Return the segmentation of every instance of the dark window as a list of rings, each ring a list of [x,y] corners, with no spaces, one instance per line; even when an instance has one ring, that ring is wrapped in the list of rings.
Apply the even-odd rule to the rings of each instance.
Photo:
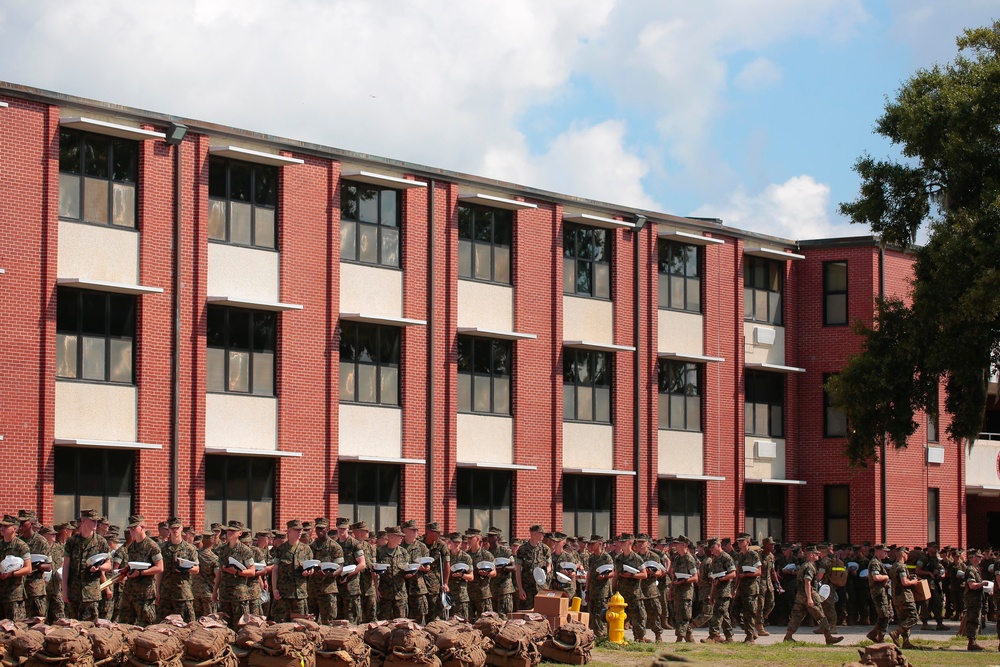
[[[67,522],[79,518],[81,509],[94,509],[108,517],[112,525],[127,526],[127,517],[133,513],[132,498],[134,483],[134,452],[126,450],[62,447],[54,447],[53,509],[55,522]]]
[[[459,277],[499,283],[510,284],[511,246],[513,213],[507,210],[476,206],[459,205],[458,214],[459,258]]]
[[[588,535],[593,534],[610,535],[613,501],[613,477],[605,476],[565,474],[563,478],[563,532],[572,535]]]
[[[494,526],[501,528],[505,534],[509,534],[512,497],[512,472],[497,470],[479,470],[460,468],[457,471],[457,525],[459,529],[474,528],[480,529],[485,534],[489,527]]]
[[[366,521],[370,527],[399,525],[400,476],[400,465],[343,462],[339,464],[339,516],[350,518],[353,522]]]
[[[659,308],[701,313],[701,287],[700,250],[698,246],[661,239],[658,241],[659,273]]]
[[[663,480],[658,482],[659,532],[660,537],[683,535],[696,542],[701,539],[702,531],[703,506],[705,483],[696,481],[673,481]]]
[[[611,357],[609,353],[572,348],[563,348],[564,364],[564,421],[592,421],[610,423],[611,393]]]
[[[938,391],[935,389],[930,399],[931,408],[927,412],[927,438],[928,442],[939,442],[938,421]]]
[[[57,293],[56,375],[60,378],[71,378],[91,381],[134,384],[134,349],[136,296],[115,293],[95,292],[59,287]]]
[[[278,167],[215,157],[209,159],[209,236],[211,240],[258,248],[275,249],[277,233]]]
[[[207,329],[207,391],[212,392],[248,393],[269,396],[274,395],[274,383],[276,336],[276,316],[274,312],[248,310],[218,306],[209,306]]]
[[[847,419],[842,409],[834,405],[832,397],[826,389],[826,383],[833,374],[823,374],[823,381],[824,413],[824,437],[847,437]]]
[[[937,488],[929,488],[927,495],[927,513],[928,519],[927,538],[927,542],[935,542],[939,541],[939,524],[940,502],[940,490]]]
[[[60,132],[59,216],[64,219],[132,228],[136,226],[138,163],[137,141],[86,133],[64,128]]]
[[[825,485],[824,493],[825,541],[834,544],[849,543],[850,505],[849,501],[850,495],[850,485]]]
[[[216,522],[224,524],[233,520],[241,521],[252,531],[269,529],[273,526],[274,512],[275,464],[273,459],[262,457],[252,457],[205,455],[205,527]]]
[[[848,278],[846,261],[837,261],[835,262],[825,262],[823,265],[824,325],[846,325],[848,321]]]
[[[779,485],[761,484],[746,484],[746,530],[759,542],[768,535],[778,542],[783,541],[783,532],[785,497],[785,488]]]
[[[512,359],[512,341],[459,335],[457,341],[458,377],[458,411],[467,413],[471,412],[509,415],[511,411],[510,407]]]
[[[589,296],[610,299],[611,250],[609,234],[607,230],[568,223],[564,223],[564,293],[582,296]]]
[[[399,391],[401,330],[397,327],[342,321],[340,335],[340,401],[389,405],[399,405]]]
[[[744,256],[744,298],[745,320],[778,325],[782,325],[782,311],[783,263],[750,256]]]
[[[698,364],[662,359],[658,361],[659,407],[659,428],[679,430],[701,431],[701,366]]]
[[[394,267],[400,267],[400,241],[401,197],[399,191],[345,182],[341,186],[340,256],[342,260]]]
[[[784,378],[781,374],[768,372],[747,370],[745,374],[745,434],[750,435],[776,437],[783,437]]]

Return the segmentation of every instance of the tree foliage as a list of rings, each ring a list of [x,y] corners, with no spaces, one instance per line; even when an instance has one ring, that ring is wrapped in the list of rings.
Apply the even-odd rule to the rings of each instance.
[[[918,410],[935,410],[938,382],[945,380],[945,408],[954,417],[947,431],[952,438],[972,443],[981,430],[990,374],[998,366],[1000,342],[1000,23],[967,31],[957,40],[959,54],[952,63],[916,72],[887,104],[874,129],[900,149],[898,159],[877,160],[863,155],[854,166],[862,181],[858,198],[839,207],[853,222],[868,225],[884,244],[913,250],[915,262],[911,304],[889,299],[876,304],[875,326],[856,329],[864,339],[863,350],[827,385],[835,401],[845,412],[849,420],[848,455],[853,464],[877,461],[880,444],[902,447],[918,427],[913,417]],[[924,225],[929,232],[927,245],[913,248],[916,233]]]

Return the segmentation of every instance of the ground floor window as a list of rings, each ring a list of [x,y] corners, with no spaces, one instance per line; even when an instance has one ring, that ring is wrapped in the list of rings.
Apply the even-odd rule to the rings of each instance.
[[[939,524],[940,502],[940,490],[937,488],[928,488],[927,506],[928,526],[928,535],[927,539],[928,543],[939,541]]]
[[[214,522],[225,523],[234,520],[244,522],[249,530],[256,531],[269,529],[273,526],[274,512],[275,463],[272,458],[211,455],[205,455],[205,527]]]
[[[841,544],[849,542],[849,524],[850,512],[849,493],[850,489],[849,485],[826,485],[824,489],[824,502],[825,536],[826,541],[832,544]]]
[[[129,450],[54,447],[54,523],[60,523],[78,519],[81,509],[94,509],[108,518],[111,524],[125,526],[132,511],[135,453]]]
[[[683,535],[696,542],[701,540],[705,482],[663,480],[658,483],[659,537]]]
[[[486,533],[491,526],[497,527],[504,531],[504,535],[510,535],[510,519],[512,496],[512,472],[503,470],[484,470],[460,468],[457,472],[457,529],[462,530],[469,528],[477,528]]]
[[[746,530],[759,542],[764,536],[769,536],[778,542],[783,541],[783,532],[785,501],[785,487],[780,485],[762,484],[746,484],[745,517]]]
[[[572,535],[589,537],[590,534],[597,534],[610,537],[613,500],[613,477],[605,476],[565,474],[563,478],[563,532]]]
[[[399,521],[400,475],[401,469],[399,465],[344,462],[339,464],[339,516],[349,518],[354,522],[364,521],[374,530],[387,526],[397,525]]]

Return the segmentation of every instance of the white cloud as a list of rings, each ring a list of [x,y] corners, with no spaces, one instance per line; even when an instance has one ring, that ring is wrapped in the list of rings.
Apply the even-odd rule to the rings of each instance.
[[[998,18],[996,0],[966,0],[944,3],[937,0],[891,0],[888,4],[891,15],[890,35],[894,43],[903,45],[908,51],[911,67],[928,67],[935,63],[942,63],[953,60],[957,52],[955,40],[964,29],[986,26]]]
[[[754,92],[769,88],[780,82],[782,78],[782,71],[774,62],[765,57],[761,56],[748,63],[733,79],[733,83],[737,88],[750,92]]]
[[[862,236],[868,233],[867,229],[847,223],[841,219],[833,219],[830,212],[830,186],[816,181],[811,175],[799,175],[779,184],[770,184],[757,194],[750,194],[741,186],[721,201],[700,207],[690,214],[696,216],[721,218],[726,225],[784,238],[797,240],[846,236]]]

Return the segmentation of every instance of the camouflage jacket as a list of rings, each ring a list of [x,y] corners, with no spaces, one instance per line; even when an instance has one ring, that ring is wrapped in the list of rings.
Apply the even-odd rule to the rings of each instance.
[[[98,602],[101,594],[99,589],[101,577],[100,573],[91,573],[89,567],[86,562],[88,558],[101,553],[108,553],[109,547],[105,539],[96,533],[85,539],[79,534],[71,536],[65,546],[65,553],[64,558],[68,558],[69,562],[63,573],[65,579],[70,600],[77,602]]]
[[[328,536],[324,539],[315,539],[310,546],[314,558],[324,562],[332,562],[342,566],[345,560],[343,550],[336,540]],[[309,578],[308,589],[310,596],[322,594],[336,594],[338,591],[336,574],[328,575],[318,570]]]
[[[25,596],[24,581],[27,577],[10,577],[0,580],[0,601],[9,602],[23,600]],[[9,543],[0,539],[0,560],[9,556],[19,557],[28,562],[30,554],[29,547],[25,542],[16,537]]]
[[[562,553],[558,554],[553,552],[551,558],[552,585],[555,590],[560,590],[566,592],[571,599],[576,595],[577,584],[576,575],[579,571],[580,564],[576,552],[564,549]],[[568,572],[561,567],[563,562],[568,563],[572,563],[577,566],[577,570],[573,572]],[[571,582],[562,582],[556,575],[557,572],[561,572],[565,575],[571,578]]]
[[[408,552],[401,546],[391,549],[387,546],[378,547],[377,562],[388,565],[388,569],[379,574],[379,590],[383,599],[403,600],[407,599],[407,581],[405,577],[405,567],[409,563]]]
[[[160,583],[160,599],[185,601],[195,599],[192,584],[193,580],[200,579],[200,575],[191,575],[189,571],[179,569],[179,558],[201,563],[198,552],[193,545],[183,540],[175,545],[168,540],[161,549],[161,553],[164,563],[164,569]]]
[[[774,553],[764,554],[762,552],[760,557],[761,569],[761,573],[758,584],[761,594],[773,590],[773,575],[775,564]]]
[[[468,587],[469,582],[462,578],[457,576],[452,576],[450,572],[448,582],[450,593],[456,602],[468,602],[470,598],[469,596]],[[457,554],[451,556],[451,567],[458,563],[463,563],[468,564],[471,573],[475,565],[469,555],[464,551],[460,550]]]
[[[407,551],[409,562],[417,562],[420,558],[429,556],[429,549],[421,540],[414,540],[410,545],[404,544],[400,545]],[[425,595],[428,591],[425,581],[425,573],[418,573],[407,581],[408,594],[412,596],[417,595]]]
[[[807,561],[802,563],[798,570],[796,582],[796,595],[804,597],[806,592],[806,580],[809,578],[812,589],[815,590],[818,586],[817,571],[814,563]]]
[[[907,576],[908,572],[906,565],[897,561],[891,567],[889,571],[892,593],[893,602],[914,602],[912,588],[903,586],[901,581]],[[968,570],[966,576],[968,578]]]
[[[349,536],[343,541],[337,541],[343,552],[345,565],[356,564],[359,558],[365,557],[364,547],[357,540]],[[346,580],[339,583],[339,594],[349,596],[357,596],[361,595],[360,579],[358,575],[351,575]]]
[[[242,564],[243,568],[252,567],[254,562],[254,554],[250,547],[238,541],[234,547],[225,542],[218,553],[219,561],[219,567],[221,571],[217,598],[221,601],[241,601],[254,599],[253,590],[251,585],[252,580],[238,575],[231,574],[224,569],[231,566],[228,559],[233,558]]]
[[[360,579],[359,583],[363,595],[367,595],[374,596],[376,587],[375,574],[370,565],[377,560],[377,549],[375,545],[368,541],[360,541],[364,554],[367,567],[360,575]]]
[[[276,577],[278,592],[282,598],[293,599],[304,599],[308,597],[307,577],[303,577],[303,562],[313,559],[313,553],[309,546],[301,542],[293,546],[290,542],[284,542],[273,552],[271,562],[277,569]]]
[[[212,594],[216,574],[219,564],[218,556],[213,549],[202,549],[198,551],[199,573],[192,580],[192,590],[193,594],[196,598],[203,599],[210,598]]]
[[[697,585],[683,584],[677,585],[684,578],[676,576],[679,574],[685,574],[693,576],[700,574],[698,564],[696,558],[690,552],[683,555],[679,555],[675,556],[671,563],[671,569],[674,579],[673,595],[681,595],[684,600],[693,595]]]
[[[249,580],[249,583],[252,595],[251,599],[257,599],[261,597],[263,588],[269,586],[269,578],[261,576],[257,576]],[[255,545],[248,545],[253,556],[254,563],[261,563],[268,564],[270,560],[264,550]]]
[[[513,578],[514,574],[512,569],[497,567],[497,576],[491,580],[491,590],[494,598],[506,594],[511,594],[516,592],[516,587]],[[502,558],[507,558],[513,561],[513,553],[510,548],[503,544],[498,544],[496,548],[492,550],[495,559]]]
[[[24,578],[24,587],[25,595],[29,597],[42,597],[46,595],[46,583],[44,579],[44,573],[38,568],[38,564],[33,564],[32,573]],[[25,540],[21,538],[28,546],[30,554],[34,555],[38,554],[43,555],[50,556],[50,548],[47,540],[36,532],[29,539]],[[53,565],[53,569],[59,568],[60,564]]]
[[[436,596],[440,594],[441,588],[441,574],[443,570],[446,574],[450,566],[450,552],[445,542],[439,539],[437,542],[429,545],[424,543],[428,550],[428,555],[436,560],[430,567],[430,571],[424,574],[424,581],[429,595]]]
[[[597,568],[607,564],[614,564],[614,560],[612,556],[606,552],[590,556],[588,569],[589,573],[588,584],[589,588],[588,599],[591,600],[607,598],[611,596],[612,582],[612,578],[602,579],[598,579]]]
[[[627,565],[641,572],[643,569],[642,565],[645,559],[634,551],[628,554],[620,553],[615,557],[616,572],[618,573],[617,587],[618,591],[627,601],[631,599],[641,599],[641,584],[639,579],[635,579],[631,577],[622,577],[623,567]]]
[[[738,577],[736,581],[736,595],[757,595],[761,593],[763,589],[761,585],[761,576],[763,576],[763,569],[759,554],[752,549],[748,549],[747,553],[743,554],[738,552],[735,560],[735,564]],[[744,572],[743,567],[759,567],[761,575],[756,578],[747,578],[743,579],[739,578]]]
[[[736,566],[732,558],[724,550],[717,556],[712,555],[712,560],[709,569],[710,574],[726,573],[736,571]],[[730,597],[733,595],[733,581],[727,581],[723,582],[721,577],[714,579],[709,579],[709,583],[714,583],[713,592],[715,599]]]
[[[661,578],[655,577],[647,571],[647,579],[640,581],[640,588],[641,594],[644,599],[654,598],[658,596],[660,583],[664,580]],[[662,558],[653,550],[649,549],[646,554],[639,554],[644,562],[653,561],[662,564]]]
[[[126,578],[122,594],[130,599],[145,600],[156,598],[156,584],[155,577],[140,575],[134,578]],[[126,547],[126,557],[128,562],[142,561],[154,565],[162,559],[161,550],[153,540],[147,536],[142,542],[134,542]]]
[[[524,543],[519,547],[515,559],[521,570],[521,580],[523,587],[527,590],[543,589],[548,587],[552,575],[551,568],[551,549],[541,541],[535,547],[529,542]],[[537,585],[533,577],[533,570],[538,567],[546,569],[546,581],[542,586]]]
[[[473,563],[474,569],[474,580],[468,584],[469,600],[476,601],[483,600],[492,598],[491,580],[488,576],[484,577],[480,576],[479,571],[475,569],[477,564],[484,561],[493,561],[494,557],[492,553],[482,546],[475,552],[469,552],[468,554]]]

